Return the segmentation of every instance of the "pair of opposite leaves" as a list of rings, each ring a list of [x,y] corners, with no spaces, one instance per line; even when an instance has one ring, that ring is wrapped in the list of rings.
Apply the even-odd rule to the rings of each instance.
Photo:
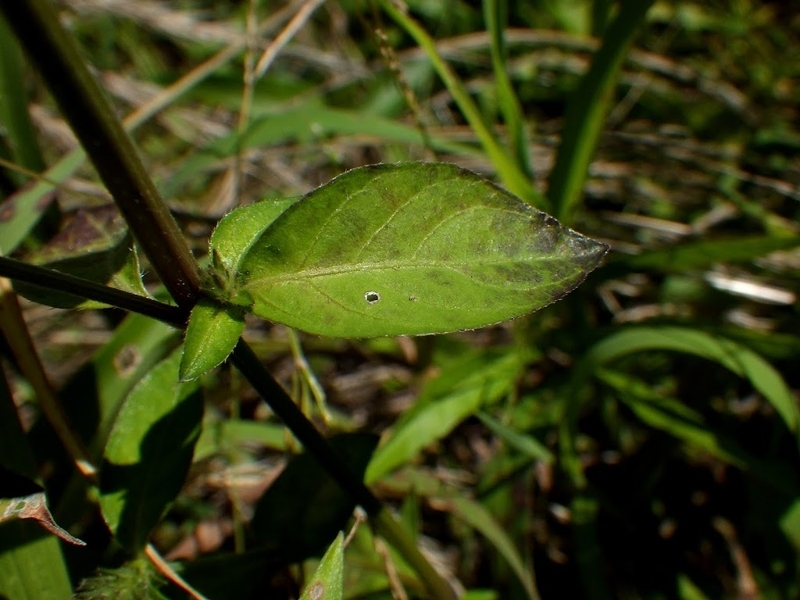
[[[445,333],[478,328],[527,314],[551,303],[573,290],[602,259],[608,246],[573,231],[472,172],[444,163],[377,164],[348,171],[296,201],[260,202],[234,210],[220,221],[210,240],[214,286],[192,311],[186,334],[180,373],[182,380],[195,378],[220,364],[230,354],[244,328],[245,312],[313,334],[351,338]]]

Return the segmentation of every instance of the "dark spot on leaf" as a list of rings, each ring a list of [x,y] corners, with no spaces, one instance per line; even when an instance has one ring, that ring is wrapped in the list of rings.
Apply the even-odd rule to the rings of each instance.
[[[141,359],[140,353],[134,345],[129,344],[122,347],[113,359],[113,365],[119,376],[124,378],[130,376],[134,371],[138,365]]]
[[[324,589],[323,584],[319,582],[315,582],[313,586],[309,589],[309,597],[313,600],[319,600],[323,597]]]
[[[0,222],[8,222],[13,218],[16,211],[16,204],[13,199],[8,199],[0,208]]]
[[[374,304],[376,303],[380,300],[380,296],[378,292],[372,291],[367,291],[364,296],[366,301],[370,304]]]

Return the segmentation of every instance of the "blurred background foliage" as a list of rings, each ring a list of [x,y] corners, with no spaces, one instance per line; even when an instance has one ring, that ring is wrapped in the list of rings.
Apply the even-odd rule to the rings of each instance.
[[[365,472],[369,484],[394,507],[439,567],[472,598],[786,598],[800,595],[800,480],[798,476],[798,361],[800,354],[798,211],[800,184],[800,15],[787,2],[712,0],[701,2],[658,1],[650,8],[621,67],[578,205],[563,215],[568,225],[612,246],[606,262],[574,294],[529,317],[482,330],[432,338],[349,341],[300,336],[268,323],[250,321],[244,337],[329,435],[361,432],[348,447],[358,464],[367,461],[377,435],[384,437]],[[133,133],[144,160],[199,258],[218,217],[242,203],[301,195],[349,168],[376,162],[435,160],[453,162],[502,182],[501,172],[437,73],[429,53],[378,5],[355,0],[321,3],[271,2],[63,0],[63,16],[122,116],[167,89],[165,108]],[[349,508],[332,501],[322,475],[309,466],[280,472],[298,448],[235,370],[225,366],[202,381],[207,411],[189,478],[150,539],[188,581],[210,598],[297,597],[310,567],[297,566],[330,544]],[[452,0],[406,2],[521,171],[532,178],[531,200],[552,211],[548,187],[570,104],[602,36],[626,2],[576,0],[508,2],[501,60],[495,63],[485,5]],[[65,259],[103,232],[107,250],[119,251],[120,237],[104,220],[109,199],[88,163],[57,173],[51,169],[77,145],[34,71],[14,59],[14,38],[2,31],[1,173],[1,249],[34,263]],[[113,310],[77,312],[24,303],[24,316],[52,384],[90,448],[104,416],[88,408],[121,396],[180,341],[167,327]],[[63,554],[73,586],[107,568],[83,587],[139,586],[141,598],[180,594],[125,561],[40,420],[33,389],[12,359],[3,363],[57,521],[90,542],[89,549],[50,548]],[[423,596],[412,572],[382,552],[363,525],[345,551],[345,598]],[[169,87],[230,44],[245,43],[247,24],[267,20],[250,50],[216,66],[181,92]],[[248,78],[263,51],[301,7],[314,8],[252,86]],[[25,198],[19,190],[48,165],[57,191]],[[94,235],[53,236],[80,215],[94,215]],[[501,64],[523,121],[515,130],[498,75]]]

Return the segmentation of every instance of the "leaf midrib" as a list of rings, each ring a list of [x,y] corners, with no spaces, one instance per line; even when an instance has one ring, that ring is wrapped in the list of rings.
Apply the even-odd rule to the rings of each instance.
[[[487,261],[483,260],[453,262],[431,261],[383,261],[379,263],[364,263],[323,267],[314,267],[280,275],[269,276],[254,280],[250,280],[244,285],[244,289],[256,286],[298,280],[304,280],[350,273],[368,271],[393,271],[423,268],[434,268],[452,270],[463,274],[460,268],[468,268],[476,266],[490,266],[539,263],[564,259],[560,255],[520,260]]]

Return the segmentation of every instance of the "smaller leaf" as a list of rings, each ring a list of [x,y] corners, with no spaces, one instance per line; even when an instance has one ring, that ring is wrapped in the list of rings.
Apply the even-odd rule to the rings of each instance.
[[[344,570],[343,551],[343,534],[340,532],[323,557],[315,573],[304,590],[300,600],[341,600],[343,596],[343,574]]]
[[[182,383],[178,381],[179,352],[176,352],[156,366],[130,393],[116,418],[105,449],[103,463],[100,473],[100,506],[106,522],[119,543],[129,552],[136,554],[144,548],[150,532],[179,491],[191,463],[195,444],[199,435],[203,411],[202,395],[196,383]]]
[[[511,448],[535,461],[541,461],[547,464],[553,464],[555,458],[552,452],[543,444],[531,435],[527,435],[519,432],[505,425],[488,414],[482,411],[478,411],[476,415],[483,423],[490,430],[498,437],[505,441]]]
[[[275,201],[266,200],[237,208],[226,215],[220,220],[211,236],[209,244],[212,255],[216,254],[221,261],[223,266],[230,274],[238,270],[240,262],[251,246],[271,223],[276,219],[288,208],[299,199],[295,198]]]
[[[239,307],[223,306],[209,299],[201,299],[192,310],[185,337],[179,373],[180,381],[188,381],[197,378],[219,365],[230,355],[245,327],[244,314]]]
[[[611,261],[600,270],[597,276],[607,279],[624,276],[633,271],[648,270],[675,273],[684,273],[691,270],[706,269],[717,263],[726,264],[748,262],[775,251],[797,247],[800,243],[798,237],[761,236],[719,240],[704,240],[646,251],[641,254],[633,256],[620,256]]]
[[[597,367],[610,362],[624,355],[655,350],[664,350],[694,355],[718,363],[739,376],[748,379],[755,390],[762,394],[772,405],[791,431],[798,433],[800,421],[800,410],[791,391],[780,373],[759,355],[742,345],[723,337],[701,331],[680,327],[632,327],[617,332],[603,339],[588,351],[578,368],[577,375],[572,378],[576,386]]]

